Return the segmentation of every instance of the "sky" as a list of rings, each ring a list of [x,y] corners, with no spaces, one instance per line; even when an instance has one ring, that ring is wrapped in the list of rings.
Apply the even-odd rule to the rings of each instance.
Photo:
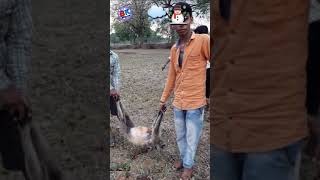
[[[192,30],[193,29],[200,25],[206,25],[209,29],[210,32],[210,20],[209,16],[205,18],[200,18],[195,16],[195,12],[194,15],[194,22],[191,26]],[[161,7],[153,6],[149,9],[148,13],[149,15],[154,16],[162,16],[164,12],[163,12]],[[110,29],[111,27],[110,34],[113,33],[114,33],[114,29],[112,27],[114,20],[112,16],[110,16]],[[151,26],[151,29],[154,30],[157,28],[157,24],[155,24]],[[114,4],[115,3],[111,1],[110,7],[112,7]],[[112,12],[110,9],[110,13],[115,13],[117,12]]]

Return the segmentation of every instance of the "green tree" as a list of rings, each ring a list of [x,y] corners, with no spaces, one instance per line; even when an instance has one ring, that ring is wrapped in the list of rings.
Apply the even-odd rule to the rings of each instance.
[[[110,42],[113,43],[120,43],[120,39],[115,33],[111,33],[113,34],[110,34]]]
[[[197,15],[202,14],[206,14],[206,16],[209,12],[210,2],[210,0],[196,0],[196,2],[188,0],[178,0],[180,1],[174,0],[150,0],[152,4],[159,6],[157,7],[162,7],[166,8],[173,5],[174,3],[181,2],[185,2],[189,3],[192,7],[194,11]]]
[[[193,7],[193,8],[197,14],[198,15],[200,14],[207,15],[211,12],[209,12],[210,8],[210,0],[197,0],[197,2]]]
[[[119,41],[131,41],[135,40],[132,38],[136,36],[135,35],[134,32],[129,29],[128,28],[124,23],[120,22],[115,22],[113,25],[115,32],[116,33],[114,33],[117,38],[118,36]]]
[[[168,43],[169,43],[173,44],[177,39],[177,34],[170,28],[169,23],[170,22],[168,18],[160,18],[162,19],[158,19],[153,23],[157,24],[156,33],[161,35],[165,37],[168,41]]]
[[[150,22],[149,22],[147,13],[149,8],[151,7],[151,3],[149,1],[141,0],[118,0],[118,2],[114,4],[113,15],[116,20],[117,18],[117,13],[116,15],[117,10],[121,7],[127,6],[131,9],[133,14],[130,20],[123,22],[122,22],[118,20],[114,23],[114,28],[118,37],[121,39],[131,40],[134,43],[141,45],[147,40],[147,38],[151,36]]]
[[[195,11],[196,16],[202,17],[207,16],[209,15],[210,5],[210,0],[197,0],[196,2],[188,0],[149,0],[151,4],[155,5],[159,7],[164,7],[162,8],[166,9],[172,6],[176,3],[179,2],[183,2],[183,1],[188,3],[192,6],[194,13]],[[177,38],[177,36],[173,30],[169,28],[169,21],[167,17],[161,17],[163,18],[158,18],[154,19],[158,25],[157,32],[159,32],[164,35],[168,37],[170,42],[173,44]]]

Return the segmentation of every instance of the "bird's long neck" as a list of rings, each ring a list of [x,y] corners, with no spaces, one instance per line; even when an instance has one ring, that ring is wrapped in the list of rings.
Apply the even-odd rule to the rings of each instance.
[[[129,130],[134,127],[134,123],[131,120],[128,114],[125,112],[123,107],[120,101],[118,101],[117,103],[116,101],[118,113],[118,117],[123,126],[123,127],[125,130],[127,134],[131,131]]]
[[[162,113],[160,114],[159,114],[156,120],[153,124],[152,130],[152,134],[153,138],[155,138],[159,136],[160,128],[161,123],[163,118],[163,113]]]

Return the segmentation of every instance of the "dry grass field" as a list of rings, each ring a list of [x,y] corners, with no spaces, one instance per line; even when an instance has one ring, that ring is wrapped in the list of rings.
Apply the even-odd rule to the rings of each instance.
[[[170,50],[160,49],[145,50],[141,49],[124,49],[114,51],[119,54],[121,65],[121,92],[122,102],[126,110],[136,125],[146,126],[151,127],[153,121],[157,113],[159,106],[159,102],[166,80],[168,67],[163,72],[161,68],[166,61]],[[141,179],[141,178],[158,180],[162,179],[171,180],[177,179],[178,174],[173,168],[173,161],[178,158],[178,151],[175,139],[175,134],[172,107],[169,102],[169,107],[165,114],[164,119],[161,125],[162,133],[162,139],[166,145],[163,150],[155,150],[145,153],[139,153],[141,148],[130,144],[122,135],[117,128],[120,124],[118,118],[111,117],[110,125],[112,129],[112,133],[116,139],[116,146],[110,149],[111,173],[111,179],[119,179],[120,177],[127,176],[133,179]],[[205,121],[203,132],[196,159],[196,168],[194,178],[201,180],[209,179],[209,123]]]

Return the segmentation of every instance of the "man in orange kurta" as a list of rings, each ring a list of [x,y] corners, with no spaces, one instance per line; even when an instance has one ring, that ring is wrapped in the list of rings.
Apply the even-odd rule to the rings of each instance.
[[[171,27],[179,34],[179,39],[171,49],[170,54],[170,64],[167,81],[160,101],[161,108],[166,102],[173,91],[174,91],[174,99],[173,103],[174,109],[174,117],[178,148],[180,152],[180,161],[176,163],[176,168],[179,169],[185,168],[180,179],[187,179],[191,177],[192,173],[192,168],[194,164],[194,160],[203,125],[204,107],[206,104],[205,88],[206,76],[206,66],[207,62],[210,58],[210,39],[208,35],[204,34],[194,34],[189,25],[193,22],[192,14],[192,10],[189,4],[185,3],[177,3],[173,8],[181,8],[182,14],[184,14],[184,23],[171,22]]]

